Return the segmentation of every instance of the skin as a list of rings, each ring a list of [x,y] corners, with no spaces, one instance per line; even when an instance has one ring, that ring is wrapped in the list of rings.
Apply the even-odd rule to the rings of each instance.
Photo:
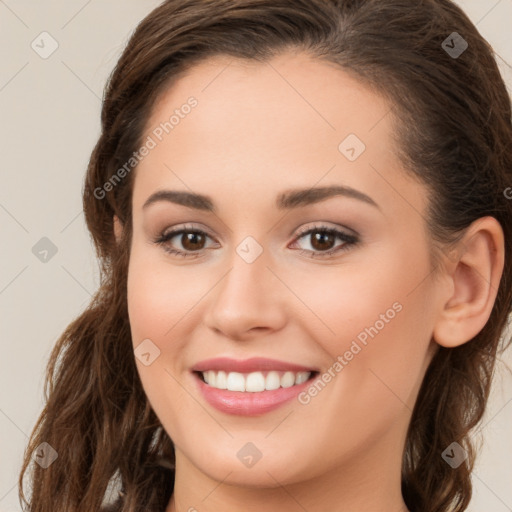
[[[134,349],[148,337],[161,351],[149,367],[136,360],[143,387],[154,410],[176,446],[176,488],[165,512],[264,511],[405,512],[400,489],[401,460],[409,421],[424,373],[436,347],[462,344],[479,332],[489,317],[503,266],[503,235],[498,223],[490,217],[478,220],[450,255],[442,253],[442,266],[432,268],[431,239],[426,225],[427,189],[402,168],[395,154],[389,104],[345,71],[300,53],[286,53],[264,64],[217,56],[197,65],[171,87],[155,105],[144,137],[194,95],[199,104],[138,164],[133,191],[133,232],[128,279],[129,315]],[[249,418],[219,412],[207,403],[197,389],[189,367],[204,359],[224,356],[240,359],[259,356],[284,360],[327,371],[364,329],[374,325],[397,302],[402,308],[306,406],[294,400],[272,412]],[[368,195],[377,206],[353,197],[337,196],[285,212],[275,207],[276,196],[289,189],[344,185]],[[197,257],[184,258],[170,254],[153,241],[162,233],[185,225],[208,233]],[[360,242],[323,259],[310,234],[296,240],[297,230],[320,225],[357,232]],[[209,195],[217,208],[215,214],[164,201],[142,208],[149,196],[162,188]],[[351,132],[364,142],[366,150],[352,163],[337,149]],[[236,247],[249,235],[264,249],[261,255],[250,265],[236,253]],[[236,454],[249,441],[263,454],[255,465],[247,469]],[[189,247],[180,234],[166,244],[185,252]],[[344,242],[336,238],[325,249],[342,247]],[[117,238],[123,225],[114,217]]]

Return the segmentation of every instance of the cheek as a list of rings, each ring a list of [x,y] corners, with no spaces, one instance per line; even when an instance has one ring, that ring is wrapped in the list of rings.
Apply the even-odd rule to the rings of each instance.
[[[377,247],[364,261],[358,257],[345,264],[334,267],[320,267],[310,272],[299,272],[287,275],[287,280],[294,283],[294,291],[308,307],[302,326],[307,330],[307,325],[314,326],[316,337],[323,335],[324,343],[332,348],[331,355],[338,354],[348,349],[352,340],[358,339],[363,343],[376,336],[398,329],[409,334],[421,332],[422,319],[427,318],[431,290],[427,291],[423,283],[430,272],[430,264],[427,253],[421,248],[413,251],[405,247],[400,253],[396,243],[391,247]],[[395,344],[407,342],[403,337],[394,337],[388,341]],[[414,324],[417,328],[412,330]]]
[[[389,404],[391,410],[396,411],[403,407],[403,401],[412,409],[416,393],[423,377],[434,317],[434,290],[427,278],[430,272],[430,263],[427,250],[420,244],[411,249],[405,244],[399,251],[397,243],[388,249],[379,246],[377,259],[349,268],[339,267],[339,271],[329,270],[325,286],[319,286],[318,275],[300,278],[293,282],[298,283],[297,295],[307,298],[307,304],[315,314],[315,318],[309,313],[301,324],[332,358],[332,365],[337,360],[340,364],[331,370],[338,378],[332,379],[337,390],[335,394],[348,401],[350,396],[357,397],[356,403],[351,405],[353,411],[360,408],[363,416],[372,405],[382,410],[382,404]]]
[[[316,311],[335,333],[327,331],[320,336],[310,330],[310,335],[332,358],[332,363],[320,377],[325,384],[310,389],[313,394],[303,397],[304,408],[301,412],[304,429],[319,432],[320,437],[332,439],[329,449],[342,455],[385,437],[397,420],[405,425],[413,408],[424,373],[430,339],[432,315],[429,299],[433,298],[426,285],[417,286],[425,277],[429,262],[418,260],[410,267],[394,263],[396,259],[381,260],[382,266],[367,268],[364,277],[355,273],[341,277],[339,283],[347,286],[343,289],[336,287],[336,280],[331,280],[330,293],[316,291],[308,296],[314,302]],[[325,457],[331,456],[326,449]]]
[[[195,278],[193,266],[174,267],[170,264],[166,265],[162,258],[156,258],[148,251],[147,255],[134,251],[131,258],[128,276],[127,290],[128,296],[128,310],[133,339],[135,345],[145,338],[163,339],[180,330],[180,320],[191,312],[205,292],[205,285]]]
[[[190,311],[204,292],[200,285],[181,269],[166,265],[161,258],[156,258],[152,251],[135,250],[132,253],[128,273],[127,289],[129,322],[134,350],[140,344],[149,339],[160,350],[157,356],[154,348],[150,344],[151,362],[147,366],[136,359],[137,370],[145,393],[155,412],[165,426],[167,431],[174,435],[176,426],[181,424],[179,420],[179,411],[187,410],[190,406],[189,396],[182,392],[182,383],[183,356],[186,351],[187,339],[183,330],[190,327],[189,319]]]

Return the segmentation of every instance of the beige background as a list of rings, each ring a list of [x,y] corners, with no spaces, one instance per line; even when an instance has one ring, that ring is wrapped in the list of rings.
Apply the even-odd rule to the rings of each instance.
[[[138,22],[160,2],[154,0],[0,0],[0,47],[2,56],[0,70],[1,147],[0,184],[0,326],[1,330],[0,391],[0,512],[20,511],[16,485],[22,453],[43,403],[43,381],[45,365],[53,345],[68,323],[84,308],[98,284],[98,273],[92,245],[85,227],[81,204],[81,188],[87,160],[99,134],[100,109],[103,86],[130,34]],[[512,376],[505,371],[512,366],[512,355],[510,349],[499,365],[489,410],[483,423],[484,448],[474,474],[475,492],[470,512],[512,512]],[[498,60],[510,91],[512,87],[512,0],[459,0],[460,4],[499,54]],[[44,264],[31,251],[43,237],[50,238],[58,252]],[[58,44],[56,51],[45,60],[30,47],[34,40],[40,53],[52,49],[51,44]],[[51,35],[38,37],[44,30]]]

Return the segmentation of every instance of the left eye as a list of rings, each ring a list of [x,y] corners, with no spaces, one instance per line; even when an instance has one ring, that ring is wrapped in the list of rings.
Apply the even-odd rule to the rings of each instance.
[[[310,244],[313,249],[302,249],[303,252],[310,253],[312,257],[318,257],[327,256],[340,251],[348,249],[349,247],[358,243],[358,237],[330,227],[321,226],[311,228],[297,235],[293,243],[310,236]],[[168,232],[159,236],[154,242],[163,246],[164,250],[171,254],[183,257],[196,257],[200,256],[207,238],[211,238],[208,234],[203,231],[195,229],[182,228],[180,229]],[[179,240],[184,250],[176,249],[170,241],[175,238],[180,236]],[[331,247],[336,240],[343,242],[337,246]]]

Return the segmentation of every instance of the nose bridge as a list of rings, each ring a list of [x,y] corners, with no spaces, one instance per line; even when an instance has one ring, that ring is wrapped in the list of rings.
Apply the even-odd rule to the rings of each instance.
[[[218,284],[206,316],[206,321],[209,327],[216,329],[233,338],[243,338],[249,330],[256,328],[277,329],[284,319],[279,290],[274,289],[278,282],[273,273],[267,267],[271,265],[271,255],[268,249],[253,236],[248,235],[236,246],[227,262],[229,269]]]
[[[271,260],[268,248],[264,248],[253,236],[246,236],[234,249],[228,263],[230,270],[221,283],[217,297],[217,304],[230,308],[236,308],[238,304],[243,305],[257,307],[263,303],[263,296],[268,295],[268,289],[271,284],[272,274],[267,267]]]

